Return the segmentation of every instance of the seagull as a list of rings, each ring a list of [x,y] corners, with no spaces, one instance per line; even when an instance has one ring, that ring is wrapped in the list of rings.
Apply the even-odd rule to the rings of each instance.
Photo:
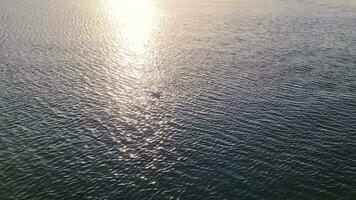
[[[159,99],[161,95],[160,92],[156,91],[156,92],[151,91],[151,96],[155,98]]]

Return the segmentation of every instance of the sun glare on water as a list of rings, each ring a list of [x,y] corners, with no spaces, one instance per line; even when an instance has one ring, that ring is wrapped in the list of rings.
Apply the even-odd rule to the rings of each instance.
[[[115,26],[121,48],[125,50],[126,54],[124,57],[127,64],[131,64],[136,66],[140,66],[146,63],[150,53],[152,53],[151,49],[153,44],[153,40],[152,38],[154,29],[157,25],[158,11],[151,0],[106,0],[106,6],[110,13],[109,13],[113,26]]]
[[[123,91],[126,95],[132,95],[136,100],[136,104],[147,103],[146,98],[150,98],[150,91],[154,91],[159,87],[161,80],[159,68],[157,66],[159,40],[157,36],[160,30],[160,11],[152,0],[104,0],[105,10],[105,16],[107,16],[106,33],[110,41],[109,44],[112,51],[106,56],[106,60],[111,68],[115,70],[119,75],[125,79],[125,83]],[[122,79],[116,81],[122,81]]]

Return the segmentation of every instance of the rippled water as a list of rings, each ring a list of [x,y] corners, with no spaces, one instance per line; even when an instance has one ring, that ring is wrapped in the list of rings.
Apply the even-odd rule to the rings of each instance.
[[[242,199],[351,199],[356,197],[356,0],[331,1],[327,0],[209,0],[191,1],[165,0],[157,1],[131,0],[0,0],[0,199]]]

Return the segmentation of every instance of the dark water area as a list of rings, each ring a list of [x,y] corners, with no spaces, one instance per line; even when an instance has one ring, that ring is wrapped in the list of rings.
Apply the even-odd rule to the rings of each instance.
[[[189,199],[356,199],[356,0],[331,1],[327,0],[202,0],[198,1],[150,0],[0,0],[0,199]]]

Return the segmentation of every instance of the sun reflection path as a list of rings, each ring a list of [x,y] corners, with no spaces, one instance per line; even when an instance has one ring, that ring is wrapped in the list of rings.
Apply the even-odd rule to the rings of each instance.
[[[159,31],[160,13],[151,0],[103,0],[105,3],[105,16],[107,16],[106,32],[104,34],[108,39],[108,45],[110,50],[106,59],[111,72],[115,74],[113,79],[108,82],[109,89],[115,88],[112,94],[114,101],[119,104],[118,108],[112,111],[117,114],[117,119],[120,120],[120,126],[124,127],[118,135],[112,134],[113,140],[118,143],[119,156],[119,160],[130,161],[136,160],[145,164],[146,172],[150,170],[155,170],[156,166],[164,156],[162,152],[173,151],[164,149],[164,140],[168,137],[164,134],[169,131],[170,121],[165,109],[161,109],[158,105],[162,102],[158,100],[155,88],[159,88],[163,77],[160,73],[157,62],[159,56],[158,49],[161,44],[157,36]],[[143,162],[143,158],[148,156],[151,157]],[[147,177],[144,174],[139,177]]]

